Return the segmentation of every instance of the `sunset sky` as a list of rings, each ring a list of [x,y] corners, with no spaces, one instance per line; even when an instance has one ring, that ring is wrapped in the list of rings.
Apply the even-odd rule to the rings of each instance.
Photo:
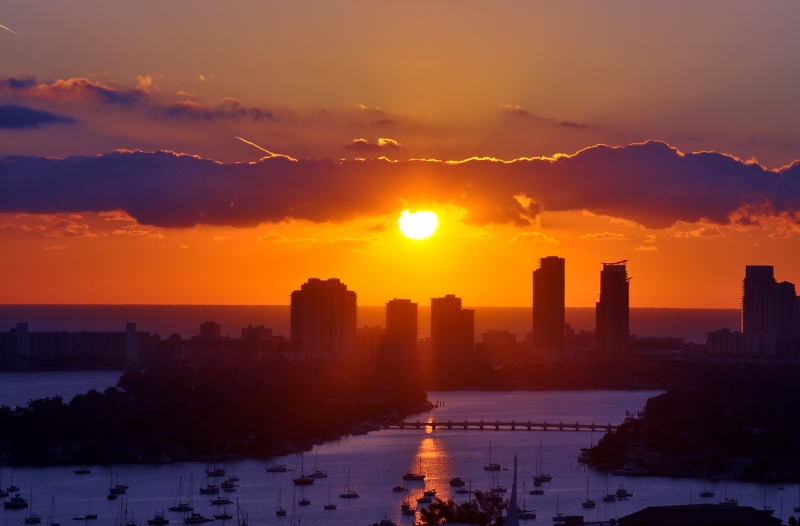
[[[5,2],[0,12],[0,303],[287,304],[290,292],[311,277],[338,277],[359,294],[359,304],[378,305],[398,296],[427,304],[430,297],[455,293],[469,306],[523,306],[531,304],[531,274],[542,256],[566,257],[566,305],[593,306],[598,297],[601,262],[628,260],[632,306],[738,308],[745,264],[774,264],[777,280],[800,282],[800,2],[428,2],[98,1]],[[400,234],[396,222],[404,210],[437,212],[439,229],[428,239],[414,241]]]

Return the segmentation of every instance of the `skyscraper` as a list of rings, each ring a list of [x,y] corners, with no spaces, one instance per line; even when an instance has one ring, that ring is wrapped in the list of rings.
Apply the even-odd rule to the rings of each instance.
[[[532,345],[534,350],[564,350],[565,312],[565,259],[554,256],[549,257],[541,258],[539,268],[533,271]]]
[[[326,353],[328,358],[336,358],[349,356],[354,352],[357,320],[357,295],[338,279],[332,278],[324,281],[317,278],[311,278],[297,290],[291,292],[291,342],[293,351],[311,353]]]
[[[789,347],[797,344],[800,337],[800,314],[798,310],[798,300],[794,284],[787,282],[777,282],[774,277],[774,268],[770,266],[762,266],[748,265],[743,283],[742,312],[741,333],[774,334],[777,350],[785,350]]]
[[[386,303],[386,329],[385,358],[392,360],[410,360],[416,358],[417,352],[418,304],[406,299],[394,299]]]
[[[444,297],[431,299],[431,351],[434,359],[462,357],[474,351],[474,310],[461,309],[461,299],[452,295],[448,295]]]
[[[600,279],[600,299],[596,304],[596,350],[602,353],[621,354],[627,352],[629,340],[629,279],[625,265],[627,260],[611,263],[603,263]]]

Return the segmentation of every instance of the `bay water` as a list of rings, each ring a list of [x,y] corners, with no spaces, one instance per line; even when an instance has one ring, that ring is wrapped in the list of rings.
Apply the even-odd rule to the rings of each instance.
[[[615,477],[577,464],[579,450],[597,442],[603,433],[586,431],[434,430],[429,427],[418,430],[380,430],[365,435],[349,436],[315,447],[312,452],[275,459],[293,470],[282,473],[266,473],[271,461],[248,459],[226,462],[224,468],[240,477],[239,488],[229,495],[249,517],[250,526],[289,525],[294,512],[294,524],[369,525],[387,517],[399,524],[413,524],[415,518],[399,513],[404,493],[392,492],[407,471],[423,470],[426,480],[408,483],[408,497],[414,503],[424,489],[435,489],[438,496],[462,502],[468,496],[455,494],[447,481],[459,475],[474,490],[485,490],[498,484],[511,489],[513,456],[519,457],[520,507],[523,503],[522,484],[530,491],[541,451],[541,471],[552,475],[552,482],[543,483],[544,495],[524,495],[525,507],[536,509],[537,519],[528,523],[552,524],[551,517],[557,513],[584,515],[586,521],[620,517],[648,506],[716,502],[724,495],[761,510],[765,504],[774,508],[776,517],[789,518],[792,507],[800,505],[800,489],[797,484],[726,482],[650,477]],[[173,524],[182,524],[183,514],[165,511],[177,501],[191,495],[195,512],[209,517],[224,510],[236,516],[236,505],[212,506],[209,497],[198,493],[207,464],[194,462],[151,465],[89,466],[91,474],[77,475],[72,471],[79,466],[3,467],[2,487],[15,483],[25,498],[33,496],[32,509],[4,511],[9,525],[20,525],[31,510],[45,519],[54,501],[55,521],[64,526],[115,526],[122,505],[140,526],[162,509]],[[620,423],[627,412],[641,410],[648,398],[659,394],[653,391],[526,391],[492,392],[460,391],[456,392],[429,392],[429,399],[438,406],[430,412],[409,418],[422,421],[500,420],[597,423]],[[103,372],[70,372],[0,373],[0,405],[22,405],[31,398],[61,394],[67,402],[75,393],[114,386],[119,373]],[[304,466],[306,474],[318,468],[329,474],[303,489],[291,483]],[[119,483],[131,488],[115,502],[105,499],[116,469]],[[633,497],[605,504],[600,497],[623,486]],[[488,458],[502,465],[502,471],[494,473],[482,469]],[[702,500],[698,494],[705,488],[716,490],[716,497]],[[349,485],[361,498],[339,499]],[[585,510],[580,505],[588,497],[598,502],[595,509]],[[97,521],[72,521],[91,512],[98,515]],[[288,516],[276,517],[279,496]],[[330,497],[337,510],[323,510]],[[307,506],[296,505],[303,496],[312,502]]]

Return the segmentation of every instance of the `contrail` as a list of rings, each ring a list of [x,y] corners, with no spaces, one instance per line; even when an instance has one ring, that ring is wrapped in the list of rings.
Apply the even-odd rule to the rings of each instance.
[[[0,28],[4,29],[18,36],[22,36],[17,33],[9,28],[0,24]]]
[[[255,147],[262,151],[267,153],[271,157],[284,157],[292,161],[296,161],[298,160],[284,154],[280,154],[272,152],[252,142],[237,136],[233,136],[243,142],[250,145]]]

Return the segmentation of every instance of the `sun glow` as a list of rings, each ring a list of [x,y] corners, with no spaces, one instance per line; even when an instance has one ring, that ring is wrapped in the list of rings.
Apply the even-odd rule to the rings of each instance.
[[[398,220],[400,231],[406,236],[412,239],[424,239],[432,235],[436,230],[438,226],[438,218],[436,213],[428,211],[421,211],[413,213],[406,209]]]

